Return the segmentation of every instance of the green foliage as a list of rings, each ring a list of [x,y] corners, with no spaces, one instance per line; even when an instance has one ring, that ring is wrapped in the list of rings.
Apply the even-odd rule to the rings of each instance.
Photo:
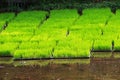
[[[9,22],[14,16],[14,14],[12,13],[0,13],[0,31],[2,31],[2,29],[6,22]]]
[[[53,54],[53,57],[58,58],[67,58],[82,57],[90,57],[90,55],[91,43],[88,41],[84,41],[77,39],[78,40],[74,40],[74,37],[72,40],[68,40],[60,41],[58,45],[55,47],[55,50]]]
[[[115,42],[114,47],[115,52],[116,51],[120,51],[120,40],[116,40],[113,42]]]
[[[14,56],[15,59],[33,59],[40,58],[38,59],[43,58],[50,58],[51,56],[51,50],[46,48],[47,49],[20,49],[15,51]]]
[[[82,16],[79,16],[76,9],[51,10],[50,13],[50,18],[48,18],[45,22],[41,23],[45,18],[48,13],[43,11],[26,11],[19,13],[17,17],[13,20],[10,23],[6,29],[0,33],[0,44],[1,42],[0,54],[4,56],[9,55],[13,55],[15,59],[19,59],[42,58],[71,58],[90,57],[90,52],[91,50],[96,51],[111,51],[112,49],[112,41],[120,38],[119,35],[120,28],[118,19],[120,16],[119,9],[116,14],[117,15],[113,15],[108,8],[103,8],[99,9],[95,8],[91,8],[89,9],[85,9]],[[116,50],[119,50],[119,43],[116,41],[114,41],[118,43],[115,47]],[[14,46],[10,48],[7,45]],[[0,23],[4,24],[2,22],[2,20]],[[2,47],[7,47],[3,49]],[[6,43],[11,43],[12,44],[8,44]]]
[[[15,50],[18,46],[18,43],[12,43],[8,42],[6,43],[1,43],[0,46],[0,56],[12,56]]]
[[[95,40],[93,48],[93,51],[111,51],[112,49],[112,41],[110,40],[111,41],[107,40],[108,41],[104,40]]]

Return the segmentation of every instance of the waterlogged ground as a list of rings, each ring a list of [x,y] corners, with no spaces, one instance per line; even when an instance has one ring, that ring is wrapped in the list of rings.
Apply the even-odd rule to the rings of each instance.
[[[120,53],[104,53],[103,56],[99,53],[94,53],[92,54],[94,56],[89,59],[68,59],[50,60],[42,60],[22,61],[24,60],[18,61],[13,61],[12,59],[8,58],[0,58],[0,80],[119,80],[120,78]]]

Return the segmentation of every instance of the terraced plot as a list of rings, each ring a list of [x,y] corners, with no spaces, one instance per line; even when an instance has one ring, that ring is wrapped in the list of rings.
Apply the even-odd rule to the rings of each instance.
[[[51,58],[72,58],[89,57],[91,56],[90,52],[93,51],[114,51],[114,50],[118,51],[120,50],[119,39],[119,24],[120,10],[117,11],[116,15],[112,14],[109,8],[103,8],[99,9],[93,8],[91,9],[86,9],[83,11],[83,15],[80,16],[77,12],[77,11],[78,10],[74,9],[54,10],[50,11],[50,14],[46,12],[42,11],[27,11],[19,13],[17,17],[14,18],[8,25],[4,31],[3,29],[0,35],[0,56],[12,56],[16,59],[30,59]],[[10,18],[7,18],[8,19],[3,21],[5,22],[6,21]],[[9,17],[13,17],[12,15]],[[0,19],[1,21],[3,18]],[[48,19],[46,18],[49,17]]]
[[[7,21],[8,23],[11,19],[12,21],[13,16],[14,18],[14,13],[0,13],[0,31],[1,33],[2,29],[6,28],[4,27]]]

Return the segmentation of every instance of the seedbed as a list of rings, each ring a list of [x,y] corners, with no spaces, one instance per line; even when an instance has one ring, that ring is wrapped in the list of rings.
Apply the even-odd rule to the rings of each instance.
[[[0,46],[0,56],[13,56],[13,54],[16,49],[19,45],[19,43],[9,42],[5,42],[7,43],[1,43]]]
[[[13,53],[13,57],[16,59],[32,59],[39,58],[37,59],[46,58],[73,58],[90,57],[91,55],[91,51],[102,51],[100,52],[107,51],[114,51],[115,47],[117,51],[118,48],[119,50],[119,44],[115,45],[117,41],[118,40],[119,40],[119,22],[118,18],[120,17],[119,13],[119,9],[116,14],[115,16],[111,13],[109,8],[99,8],[101,9],[95,8],[92,8],[88,9],[84,9],[83,11],[83,15],[80,16],[77,12],[77,10],[75,9],[52,10],[50,12],[50,16],[48,12],[42,11],[24,11],[20,13],[19,13],[15,18],[13,13],[6,14],[4,14],[9,16],[7,17],[1,17],[0,21],[0,25],[11,19],[11,17],[14,17],[14,19],[10,21],[9,25],[0,33],[0,43],[2,47],[8,43],[17,43],[16,46],[18,47],[14,47],[14,52],[13,50],[9,50],[4,53],[8,54],[6,53],[10,54]],[[48,14],[50,18],[46,19],[46,17]],[[98,13],[96,14],[92,15],[94,14],[92,13]],[[3,49],[1,48],[1,50],[5,50]]]
[[[112,51],[112,41],[110,40],[95,40],[93,47],[93,51],[97,52],[95,51],[100,52],[104,52],[108,51],[108,52]]]

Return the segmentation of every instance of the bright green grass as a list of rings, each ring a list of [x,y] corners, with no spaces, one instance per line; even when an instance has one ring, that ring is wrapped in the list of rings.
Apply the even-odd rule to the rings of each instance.
[[[65,9],[63,10],[52,10],[51,13],[51,18],[57,19],[65,19],[63,18],[70,19],[74,19],[80,15],[77,14],[77,10],[75,9]],[[74,15],[73,16],[73,14],[74,14]],[[58,18],[56,18],[56,17],[57,17]]]
[[[63,41],[60,41],[56,47],[55,48],[55,52],[54,50],[53,56],[56,58],[67,58],[82,57],[89,57],[90,55],[90,48],[91,48],[88,42],[87,44],[87,41],[85,42],[81,40],[67,40]]]
[[[20,59],[20,58],[24,59],[37,58],[51,58],[52,56],[52,51],[56,44],[56,42],[54,41],[40,41],[38,42],[22,42],[22,43],[16,51],[15,50],[14,57],[16,59]]]
[[[6,43],[1,43],[0,46],[0,56],[12,56],[17,47],[18,47],[19,43],[14,43],[8,42]]]
[[[116,51],[120,51],[120,40],[114,40],[115,45],[114,46],[114,50]]]
[[[22,59],[20,58],[25,59],[31,59],[34,58],[32,59],[36,58],[34,59],[39,58],[39,59],[42,58],[50,58],[51,56],[51,50],[46,48],[47,49],[26,49],[16,50],[14,54],[14,58],[17,59]]]
[[[0,30],[1,32],[2,28],[6,22],[11,20],[14,16],[14,13],[0,13]]]
[[[16,42],[29,41],[32,36],[30,35],[0,35],[0,42]]]
[[[85,23],[90,24],[99,24],[103,25],[105,22],[109,17],[110,16],[113,14],[111,13],[109,8],[99,8],[101,9],[96,8],[92,8],[90,9],[85,9],[83,12],[84,15],[80,18],[78,20],[76,23],[77,24],[87,24]]]
[[[32,42],[28,41],[30,42],[22,42],[20,46],[19,45],[19,49],[43,49],[48,48],[52,49],[56,44],[55,41],[41,41],[37,42],[33,41],[34,42],[30,41]],[[45,46],[45,44],[46,44],[46,45]]]
[[[18,15],[15,19],[14,21],[11,21],[17,23],[22,23],[26,24],[31,23],[31,22],[35,24],[36,23],[38,23],[44,19],[45,19],[45,17],[47,14],[47,12],[41,11],[24,11],[26,12],[22,12],[19,14]],[[27,22],[29,23],[26,23]]]
[[[99,9],[95,8],[91,9],[85,9],[82,16],[79,16],[76,9],[53,10],[52,10],[50,14],[50,18],[46,20],[43,24],[38,27],[38,26],[45,18],[45,16],[49,13],[42,11],[27,11],[19,13],[17,17],[9,23],[8,27],[3,31],[0,34],[0,41],[1,45],[5,46],[1,43],[12,43],[10,44],[14,46],[15,42],[20,44],[12,50],[7,50],[8,54],[4,54],[7,55],[11,54],[13,55],[15,59],[19,59],[42,58],[74,58],[85,57],[89,57],[91,56],[90,52],[92,51],[90,50],[99,51],[111,51],[112,49],[112,41],[114,40],[118,43],[115,48],[119,51],[119,44],[116,40],[120,38],[119,35],[120,30],[118,29],[120,28],[119,24],[119,20],[120,14],[118,10],[116,15],[113,15],[108,8],[103,8]],[[105,24],[108,19],[108,25],[105,26]],[[0,48],[1,50],[5,50],[1,48]],[[68,31],[69,29],[69,33],[68,35]],[[102,33],[103,30],[103,35]]]
[[[14,17],[14,13],[0,13],[0,21],[8,21]]]
[[[110,40],[95,40],[93,47],[93,51],[111,51],[112,49],[112,41]]]

